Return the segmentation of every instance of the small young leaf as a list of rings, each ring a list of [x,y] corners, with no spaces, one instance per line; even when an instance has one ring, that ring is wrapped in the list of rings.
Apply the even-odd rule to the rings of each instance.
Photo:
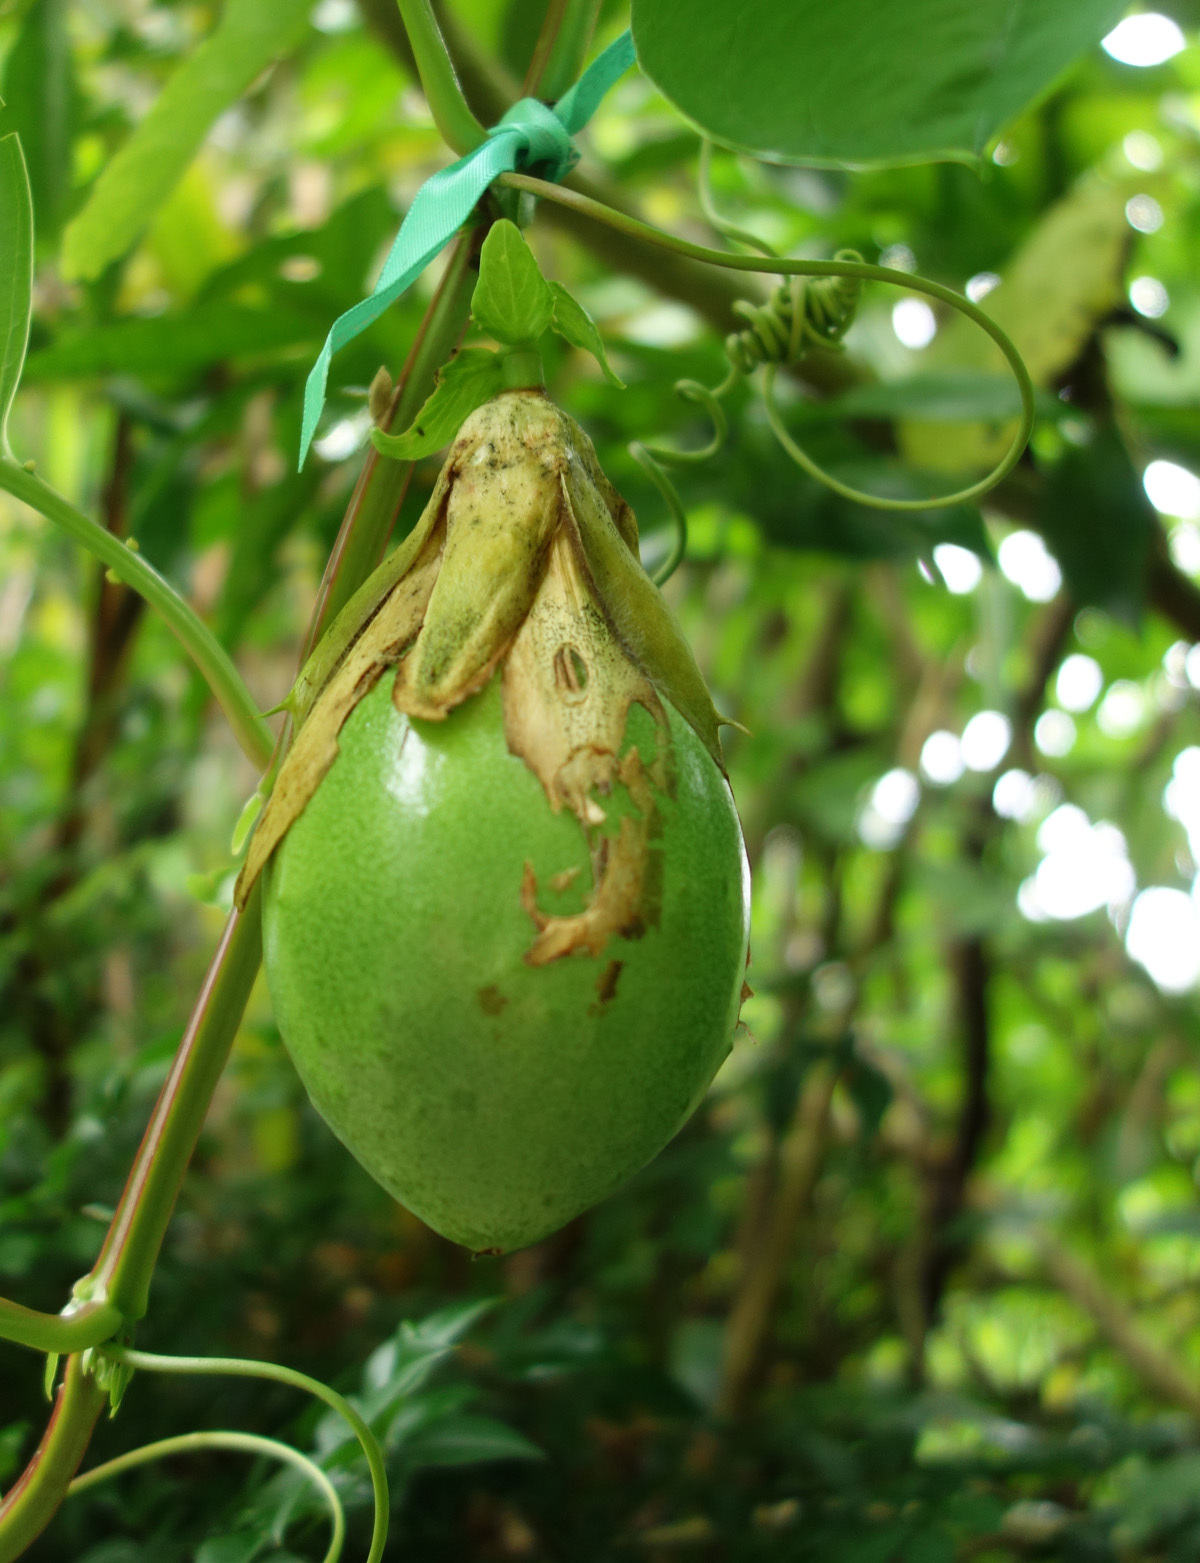
[[[510,346],[535,342],[550,325],[555,312],[555,299],[518,227],[506,220],[500,220],[493,225],[481,249],[479,279],[472,298],[472,314],[479,327],[500,342]]]
[[[67,277],[91,280],[128,251],[178,182],[214,121],[242,95],[267,64],[296,47],[307,28],[311,0],[230,0],[216,28],[177,70],[130,138],[104,168],[91,191],[87,203],[65,230],[62,270]]]
[[[8,416],[22,370],[28,340],[32,302],[33,262],[33,227],[30,189],[19,136],[12,134],[0,138],[0,456],[10,455],[7,434]]]
[[[410,428],[400,435],[389,435],[378,429],[372,430],[372,442],[380,452],[395,459],[411,461],[434,453],[450,443],[469,414],[502,390],[503,381],[500,355],[487,350],[469,349],[461,352],[439,372],[435,389],[422,407]]]
[[[572,345],[592,353],[608,380],[618,389],[625,389],[625,384],[610,367],[602,339],[593,319],[586,310],[560,282],[552,281],[549,285],[554,299],[554,316],[552,322],[553,329]]]

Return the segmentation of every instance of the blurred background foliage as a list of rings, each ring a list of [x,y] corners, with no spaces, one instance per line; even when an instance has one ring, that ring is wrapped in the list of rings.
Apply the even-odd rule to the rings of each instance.
[[[395,1206],[344,1153],[303,1098],[259,985],[165,1247],[139,1344],[162,1351],[271,1356],[359,1394],[385,1435],[397,1509],[388,1557],[436,1560],[835,1560],[840,1563],[1191,1560],[1200,1554],[1200,907],[1200,208],[1200,7],[1162,0],[1166,15],[1085,58],[972,169],[951,163],[863,174],[774,167],[718,152],[713,186],[729,216],[792,254],[827,255],[843,244],[983,297],[1029,358],[1044,411],[1028,458],[984,506],[894,518],[843,503],[789,466],[747,386],[724,455],[680,479],[692,523],[690,557],[667,589],[734,730],[726,744],[755,874],[752,997],[732,1056],[691,1125],[630,1187],[534,1250],[476,1263]],[[267,709],[288,690],[318,579],[363,458],[367,387],[380,365],[400,371],[437,270],[338,358],[315,457],[294,472],[302,381],[331,319],[363,295],[416,188],[444,159],[391,0],[319,0],[280,59],[221,118],[133,251],[83,283],[63,273],[63,241],[93,182],[215,19],[202,0],[1,0],[0,131],[21,130],[38,213],[36,320],[12,444],[71,499],[138,544],[210,621]],[[95,1252],[230,901],[232,828],[256,781],[166,629],[46,523],[0,496],[0,1286],[27,1305],[56,1310]],[[556,348],[549,388],[585,426],[642,520],[647,560],[667,546],[661,502],[626,452],[629,439],[706,438],[671,388],[680,375],[719,379],[732,299],[757,287],[633,248],[545,209],[529,232],[541,262],[594,312],[627,391],[614,391],[587,356]],[[979,336],[921,300],[870,287],[845,355],[812,359],[786,389],[788,423],[822,461],[867,483],[976,471],[1005,436],[1013,402]],[[318,1555],[324,1520],[292,1478],[199,1454],[136,1474],[68,1504],[30,1557],[92,1563],[237,1563]],[[242,1426],[314,1447],[337,1474],[363,1546],[367,1489],[335,1426],[277,1387],[141,1377],[93,1445],[96,1458],[187,1428]],[[585,135],[585,175],[651,220],[711,244],[695,193],[697,136],[633,73],[610,93]],[[539,0],[449,0],[441,13],[469,95],[488,124],[516,94],[543,19]],[[19,1472],[44,1417],[36,1355],[0,1350],[0,1483]],[[438,467],[419,466],[394,535],[418,515]],[[620,3],[604,4],[602,40],[626,24]]]

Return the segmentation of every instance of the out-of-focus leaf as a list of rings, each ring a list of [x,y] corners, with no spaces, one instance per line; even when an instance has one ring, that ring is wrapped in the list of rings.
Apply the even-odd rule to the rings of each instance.
[[[179,179],[214,121],[240,96],[266,66],[298,44],[307,25],[310,0],[230,0],[216,29],[176,72],[123,147],[101,173],[82,211],[66,228],[62,269],[69,278],[94,279],[131,247]]]
[[[772,160],[822,164],[883,165],[977,156],[1005,123],[1043,93],[1061,72],[1112,28],[1124,10],[1123,0],[1023,0],[1003,7],[966,0],[899,0],[882,7],[874,0],[743,0],[734,7],[722,0],[633,0],[632,23],[640,66],[660,90],[705,134],[726,145]]]
[[[29,184],[19,137],[14,133],[0,138],[0,455],[8,455],[7,420],[21,374],[28,340],[31,314],[33,267],[33,232]]]
[[[318,342],[324,329],[319,318],[284,308],[255,309],[234,304],[218,303],[196,306],[176,316],[125,319],[82,333],[67,335],[29,357],[27,373],[30,380],[49,381],[113,374],[152,375],[185,373],[220,361],[252,358]]]
[[[415,1467],[451,1467],[501,1460],[537,1461],[545,1458],[544,1452],[518,1432],[493,1418],[477,1414],[462,1413],[439,1419],[405,1443],[406,1462]]]
[[[1160,1535],[1169,1534],[1170,1528],[1185,1516],[1200,1513],[1200,1454],[1189,1452],[1171,1458],[1152,1468],[1139,1470],[1131,1483],[1123,1504],[1123,1521],[1134,1544],[1143,1544]]]
[[[244,291],[262,292],[290,304],[303,299],[315,308],[339,308],[358,299],[368,284],[367,272],[372,254],[393,233],[397,219],[396,210],[384,191],[372,187],[338,206],[319,229],[267,237],[208,277],[200,290],[197,302],[210,302],[219,298],[239,299]]]
[[[404,1320],[394,1336],[371,1355],[364,1372],[364,1393],[361,1408],[368,1420],[378,1417],[390,1406],[421,1388],[466,1332],[496,1305],[491,1299],[455,1305],[438,1311],[416,1324]],[[324,1418],[337,1442],[343,1442],[345,1425],[340,1418]]]
[[[966,422],[1015,418],[1020,412],[1020,393],[1012,376],[973,370],[949,368],[896,380],[857,387],[845,394],[805,409],[806,422],[838,418],[902,418],[915,421]],[[1038,415],[1043,418],[1061,417],[1069,410],[1056,397],[1043,393],[1038,396]]]
[[[982,307],[1008,333],[1024,360],[1036,387],[1050,386],[1074,363],[1097,324],[1122,300],[1122,276],[1131,235],[1124,208],[1131,190],[1092,176],[1048,211],[1006,267],[1000,285],[987,295]],[[911,461],[934,470],[961,471],[985,468],[998,460],[1013,434],[1014,422],[999,419],[989,425],[951,427],[932,419],[904,424],[900,432],[902,449]],[[957,314],[939,333],[926,357],[935,370],[999,368],[1003,361],[994,343],[969,320]]]
[[[71,56],[66,24],[67,0],[36,0],[27,13],[5,67],[3,93],[5,112],[0,115],[0,129],[12,129],[20,134],[27,165],[40,246],[56,240],[65,214],[71,183],[71,146],[75,100]]]
[[[908,512],[891,512],[846,500],[799,473],[783,458],[755,462],[753,452],[746,452],[751,469],[745,481],[758,487],[752,511],[768,538],[791,548],[817,551],[848,558],[901,558],[928,553],[936,543],[951,542],[990,559],[991,551],[978,507],[966,504]],[[858,460],[828,463],[828,470],[845,483],[871,493],[904,499],[920,497],[944,485],[944,480],[923,476],[891,462]],[[703,480],[688,475],[689,490]],[[645,508],[647,525],[654,511]]]
[[[312,475],[290,473],[275,485],[254,495],[251,503],[239,505],[233,513],[239,523],[233,528],[233,554],[216,624],[216,631],[225,646],[237,644],[244,626],[277,577],[276,562],[280,546],[303,519],[320,479],[316,470]],[[279,426],[289,426],[285,416]]]
[[[1157,526],[1156,516],[1124,445],[1115,430],[1103,430],[1085,446],[1069,447],[1046,477],[1037,525],[1062,567],[1070,593],[1081,604],[1095,604],[1137,629],[1143,607],[1148,546]]]
[[[208,1539],[196,1552],[195,1563],[248,1563],[262,1552],[262,1538],[251,1534],[235,1534]]]

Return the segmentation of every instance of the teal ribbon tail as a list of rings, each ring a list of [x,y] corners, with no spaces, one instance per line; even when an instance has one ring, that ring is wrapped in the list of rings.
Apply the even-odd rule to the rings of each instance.
[[[605,50],[553,108],[527,97],[512,106],[482,145],[431,177],[418,191],[387,258],[372,294],[341,315],[334,323],[306,382],[299,459],[302,469],[323,409],[332,354],[366,329],[402,294],[449,242],[469,216],[489,186],[503,172],[536,170],[546,179],[558,183],[576,165],[579,155],[570,138],[585,124],[613,83],[635,62],[632,35],[627,31]]]
[[[592,116],[603,97],[620,76],[635,63],[636,55],[631,31],[627,30],[605,49],[555,105],[553,111],[569,135],[573,135],[585,125]]]

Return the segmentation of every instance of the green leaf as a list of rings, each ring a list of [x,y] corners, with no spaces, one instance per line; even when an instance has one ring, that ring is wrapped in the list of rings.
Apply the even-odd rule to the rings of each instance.
[[[854,0],[683,0],[633,0],[632,23],[640,67],[673,104],[706,135],[728,146],[774,160],[831,165],[879,165],[977,157],[1001,127],[1046,90],[1072,61],[1091,47],[1122,17],[1125,0],[1015,0],[1002,6],[973,0]]]
[[[38,0],[28,11],[4,69],[5,114],[0,119],[0,128],[11,128],[21,135],[37,222],[38,243],[44,246],[58,237],[71,187],[71,146],[76,97],[66,23],[67,0]]]
[[[33,260],[33,228],[30,189],[19,136],[12,134],[0,138],[0,455],[11,455],[7,433],[8,414],[20,379],[28,341],[32,304]]]
[[[137,129],[99,176],[85,206],[66,229],[62,265],[66,277],[91,280],[128,251],[180,179],[214,121],[242,95],[267,64],[294,48],[306,31],[310,0],[229,0],[218,27],[173,75]]]
[[[545,1459],[544,1452],[517,1431],[490,1417],[465,1412],[440,1418],[427,1428],[421,1429],[405,1446],[405,1459],[415,1467],[453,1467],[504,1459],[534,1461]]]
[[[389,435],[378,429],[372,430],[372,442],[380,452],[395,459],[412,461],[439,451],[451,442],[469,414],[499,393],[504,383],[500,355],[485,349],[467,349],[457,354],[438,374],[435,390],[424,404],[410,428],[400,435]]]
[[[554,301],[553,329],[571,345],[589,352],[595,357],[607,379],[618,389],[625,389],[625,384],[610,367],[602,339],[593,319],[587,311],[560,282],[552,281],[549,285]]]
[[[493,224],[481,249],[479,279],[472,298],[472,311],[476,324],[499,342],[509,345],[533,344],[550,325],[555,313],[555,297],[543,276],[532,253],[518,228],[505,218]]]
[[[1115,430],[1103,430],[1085,446],[1069,447],[1048,475],[1043,491],[1037,525],[1062,568],[1069,591],[1079,605],[1097,605],[1137,630],[1143,609],[1148,548],[1157,526],[1156,515],[1124,445]]]
[[[223,303],[199,304],[179,314],[119,320],[87,331],[67,334],[29,357],[25,375],[28,381],[62,380],[112,374],[153,375],[185,373],[211,364],[277,353],[283,349],[319,343],[325,326],[320,318],[277,306],[269,310]]]
[[[1019,416],[1021,408],[1020,392],[1011,374],[949,368],[910,376],[903,379],[859,386],[841,396],[804,409],[803,422],[822,422],[847,418],[902,418],[914,421],[960,422],[1006,420]],[[1070,409],[1056,397],[1043,392],[1038,397],[1038,416],[1044,418],[1062,418]]]

